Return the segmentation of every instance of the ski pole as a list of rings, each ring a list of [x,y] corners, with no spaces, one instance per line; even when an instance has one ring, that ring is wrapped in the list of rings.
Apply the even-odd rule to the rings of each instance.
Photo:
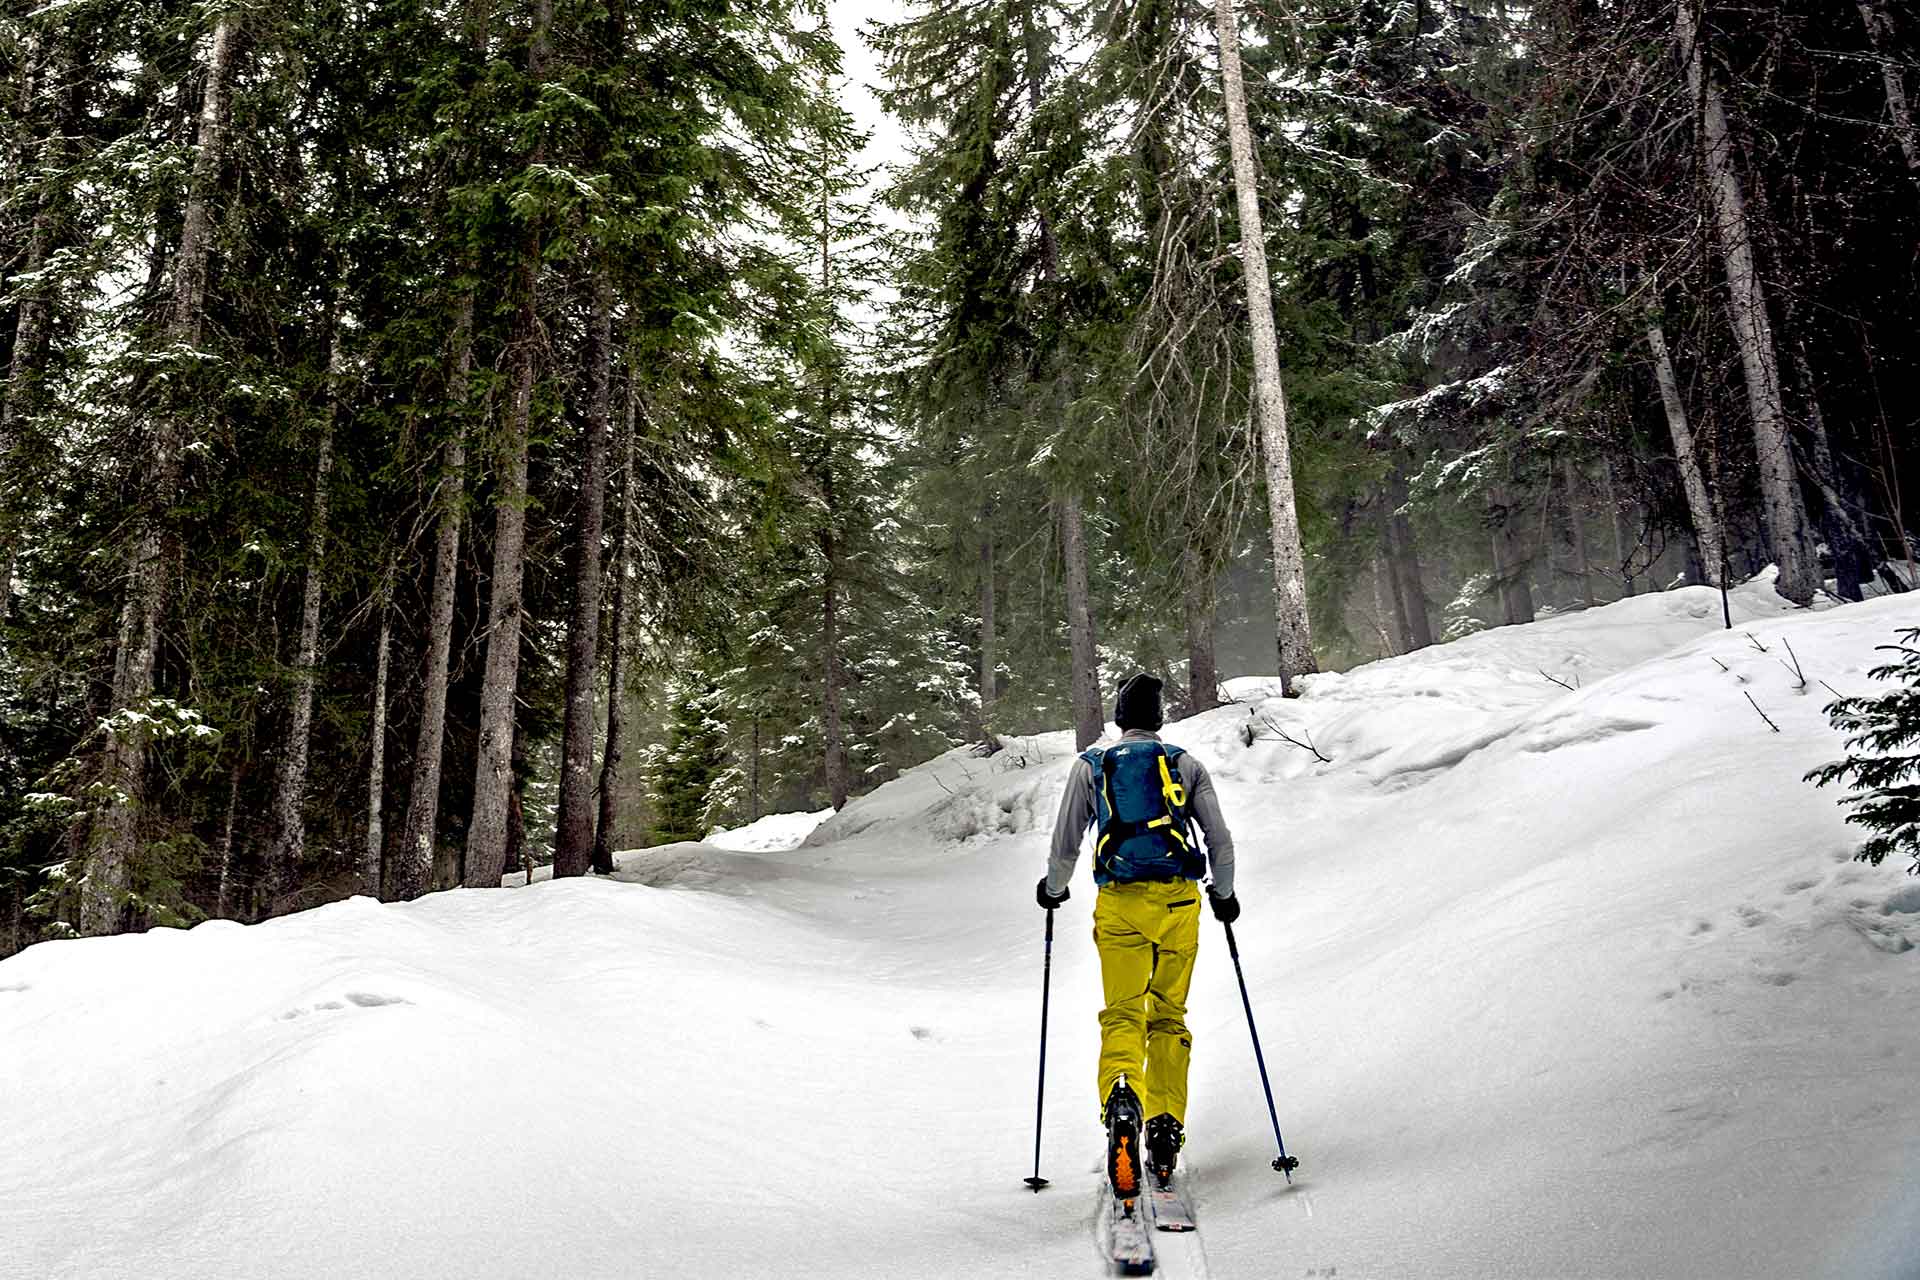
[[[1291,1173],[1300,1166],[1298,1159],[1287,1155],[1277,1117],[1267,1071],[1257,1032],[1232,924],[1223,922],[1228,944],[1245,1010],[1262,1085],[1279,1152],[1272,1165],[1275,1170],[1283,1172],[1291,1184]]]
[[[1024,1180],[1025,1184],[1036,1193],[1050,1183],[1040,1175],[1040,1158],[1044,1101],[1044,1085],[1046,1065],[1047,1029],[1050,992],[1051,955],[1054,935],[1054,910],[1050,907],[1046,913],[1045,940],[1045,957],[1043,971],[1043,993],[1039,1063],[1039,1081],[1037,1091],[1034,1175]]]

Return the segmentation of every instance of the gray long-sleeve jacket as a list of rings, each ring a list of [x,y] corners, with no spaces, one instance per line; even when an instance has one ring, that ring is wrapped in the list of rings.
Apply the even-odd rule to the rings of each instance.
[[[1216,791],[1206,768],[1193,754],[1183,753],[1179,760],[1180,777],[1187,794],[1187,808],[1202,831],[1212,877],[1210,893],[1218,897],[1231,897],[1234,891],[1234,843],[1223,817]],[[1096,819],[1091,766],[1083,759],[1076,761],[1063,795],[1053,831],[1047,877],[1048,891],[1056,896],[1068,887],[1079,856],[1083,838]],[[1122,741],[1160,741],[1157,733],[1130,728],[1123,734]]]

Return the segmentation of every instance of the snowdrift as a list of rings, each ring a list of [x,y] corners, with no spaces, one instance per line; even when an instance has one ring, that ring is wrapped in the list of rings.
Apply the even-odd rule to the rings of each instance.
[[[41,945],[0,965],[0,1277],[1064,1276],[1097,1274],[1096,965],[1085,867],[1059,920],[1042,1164],[1054,1187],[1030,1195],[1041,918],[1030,902],[1072,740],[1050,733],[985,760],[958,751],[922,766],[814,827],[811,814],[736,838],[622,854],[620,875],[380,905],[360,899],[265,923]],[[1734,594],[1735,630],[1721,629],[1719,597],[1698,588],[1642,597],[1307,681],[1307,697],[1281,702],[1263,680],[1235,682],[1239,702],[1167,729],[1211,764],[1241,848],[1242,949],[1298,1184],[1268,1170],[1272,1139],[1225,950],[1210,923],[1194,986],[1194,1097],[1187,1154],[1201,1233],[1162,1241],[1164,1274],[1227,1277],[1909,1277],[1920,1275],[1920,882],[1858,863],[1836,797],[1799,780],[1841,749],[1821,710],[1834,691],[1869,692],[1875,647],[1920,619],[1913,596],[1797,613],[1757,582]]]

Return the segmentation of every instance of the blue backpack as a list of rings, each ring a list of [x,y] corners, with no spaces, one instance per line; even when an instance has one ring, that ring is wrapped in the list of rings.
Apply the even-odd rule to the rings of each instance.
[[[1183,749],[1157,742],[1137,740],[1085,751],[1081,757],[1091,767],[1097,826],[1094,866],[1096,884],[1203,878],[1206,872],[1206,855],[1193,844],[1186,794],[1177,765]]]

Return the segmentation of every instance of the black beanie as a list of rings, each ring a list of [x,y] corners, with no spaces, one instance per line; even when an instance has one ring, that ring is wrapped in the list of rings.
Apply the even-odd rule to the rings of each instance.
[[[1129,678],[1120,688],[1114,709],[1114,722],[1121,730],[1136,729],[1158,731],[1163,725],[1163,715],[1161,699],[1162,681],[1148,673],[1139,673]]]

